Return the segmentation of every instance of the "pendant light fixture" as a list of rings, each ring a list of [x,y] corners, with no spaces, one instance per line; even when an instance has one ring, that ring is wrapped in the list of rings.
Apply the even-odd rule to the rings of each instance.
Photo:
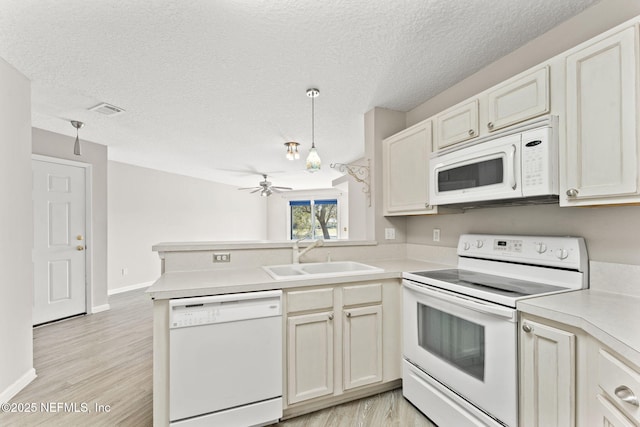
[[[74,121],[70,121],[71,125],[75,128],[76,128],[76,137],[74,145],[74,151],[73,149],[74,155],[80,156],[81,154],[80,143],[79,139],[78,130],[84,126],[84,122]]]
[[[283,144],[287,147],[286,159],[290,160],[296,160],[300,158],[298,147],[300,145],[298,142],[290,141]]]
[[[306,160],[306,168],[308,172],[316,172],[320,170],[321,166],[321,160],[318,154],[317,150],[315,146],[314,135],[314,102],[315,98],[319,96],[319,90],[315,88],[311,88],[306,91],[307,96],[311,98],[312,104],[312,145]]]

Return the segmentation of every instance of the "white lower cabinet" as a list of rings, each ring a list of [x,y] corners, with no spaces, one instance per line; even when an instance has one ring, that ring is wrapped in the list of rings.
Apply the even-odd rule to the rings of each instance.
[[[594,403],[596,424],[602,426],[635,426],[640,425],[640,373],[612,352],[599,346],[598,345],[597,362],[597,395]]]
[[[286,326],[286,388],[285,415],[297,415],[348,400],[380,392],[383,388],[391,389],[399,386],[400,373],[400,341],[398,331],[400,327],[400,283],[396,279],[380,282],[362,282],[326,287],[294,289],[285,293],[287,313]]]
[[[636,424],[633,423],[618,410],[607,398],[599,394],[596,397],[597,401],[595,407],[595,419],[594,425],[605,427],[636,427]]]
[[[318,313],[296,316],[292,316],[287,319],[288,328],[287,332],[288,338],[288,403],[294,403],[313,398],[333,394],[334,389],[333,380],[333,339],[334,335],[333,320],[333,312],[322,312]]]
[[[343,310],[343,367],[344,391],[354,388],[375,383],[382,381],[382,304],[372,306],[347,309]]]
[[[575,377],[576,367],[575,344],[575,334],[522,317],[520,332],[520,426],[545,426],[549,427],[558,426],[575,426]]]
[[[623,427],[640,426],[640,369],[581,329],[521,312],[519,339],[520,375],[519,426],[574,426]]]

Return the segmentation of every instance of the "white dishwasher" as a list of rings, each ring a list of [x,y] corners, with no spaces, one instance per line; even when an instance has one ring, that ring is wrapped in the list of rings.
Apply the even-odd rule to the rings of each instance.
[[[282,324],[281,291],[267,291],[170,300],[169,373],[170,422],[172,426],[236,426],[240,427],[268,425],[282,417]]]

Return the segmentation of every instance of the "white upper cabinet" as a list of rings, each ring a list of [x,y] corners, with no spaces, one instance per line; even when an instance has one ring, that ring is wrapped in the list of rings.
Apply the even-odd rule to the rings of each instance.
[[[545,66],[523,76],[511,79],[487,91],[487,116],[486,131],[491,132],[549,112],[550,108],[549,77],[549,66]]]
[[[599,38],[578,48],[566,57],[566,141],[564,149],[560,149],[561,193],[561,206],[631,203],[640,201],[638,189],[638,137],[637,133],[638,115],[637,97],[638,67],[637,25],[603,38]]]
[[[442,149],[451,145],[472,139],[479,135],[479,125],[478,118],[479,104],[478,99],[473,99],[457,105],[441,113],[436,116],[436,139],[437,149]]]
[[[384,215],[390,216],[395,215],[423,214],[436,213],[436,209],[429,205],[428,196],[428,185],[429,157],[432,145],[432,128],[431,121],[427,120],[417,124],[388,138],[383,141],[383,185]]]

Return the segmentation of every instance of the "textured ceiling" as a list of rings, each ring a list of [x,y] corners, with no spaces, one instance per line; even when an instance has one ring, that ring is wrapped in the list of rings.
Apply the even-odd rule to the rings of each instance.
[[[363,114],[376,105],[405,112],[593,4],[595,0],[274,0],[0,0],[0,56],[32,80],[33,126],[74,137],[75,133],[68,120],[85,121],[80,138],[109,146],[109,159],[244,186],[256,184],[262,177],[229,170],[278,171],[269,178],[276,185],[288,185],[297,189],[328,187],[338,173],[328,167],[331,162],[351,162],[364,156]],[[302,172],[311,137],[311,100],[304,94],[309,87],[317,87],[315,140],[324,168],[318,175]],[[123,115],[108,117],[86,110],[103,101],[127,110]],[[302,159],[287,162],[283,143],[290,140],[301,142]]]

